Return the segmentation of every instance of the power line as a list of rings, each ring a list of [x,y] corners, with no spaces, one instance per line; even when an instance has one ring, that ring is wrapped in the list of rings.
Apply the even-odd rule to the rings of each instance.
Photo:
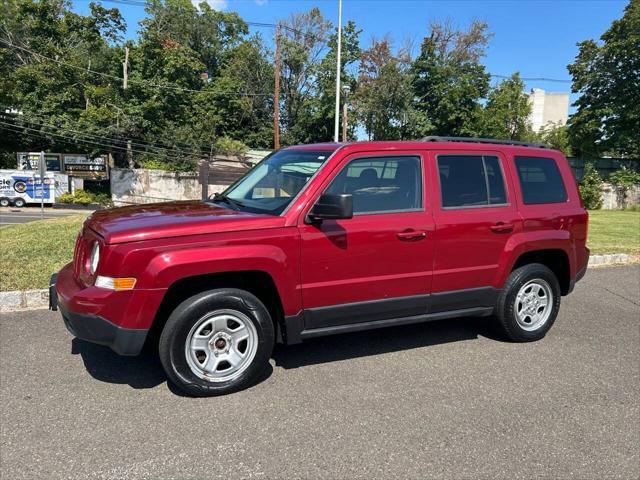
[[[66,136],[66,135],[50,132],[44,133],[40,130],[11,123],[0,120],[0,125],[5,125],[1,127],[17,133],[23,133],[32,136],[44,137],[46,135],[50,135],[62,138],[69,143],[79,144],[85,144],[114,150],[121,150],[126,152],[128,148],[90,140],[85,140]],[[134,149],[130,151],[141,154],[148,154],[151,152]],[[179,158],[177,155],[170,158]],[[27,133],[23,131],[27,129]]]
[[[211,154],[207,150],[211,147],[192,145],[180,142],[170,142],[175,146],[167,146],[151,142],[138,138],[122,137],[119,135],[114,136],[102,135],[97,135],[78,131],[70,128],[44,122],[45,117],[30,112],[22,115],[14,112],[7,112],[11,107],[0,105],[0,115],[18,115],[20,119],[32,124],[44,127],[48,127],[66,131],[75,134],[110,140],[117,142],[125,142],[130,139],[133,145],[158,149],[163,149],[181,153],[187,151],[210,158]],[[33,118],[40,120],[40,122],[36,122],[30,119]],[[182,146],[183,150],[176,148]]]
[[[541,81],[558,83],[562,83],[571,84],[573,81],[566,79],[558,79],[542,77],[520,77],[521,80],[526,81]],[[493,78],[505,79],[509,79],[512,77],[508,75],[493,74],[489,74]]]
[[[14,129],[25,129],[36,132],[38,136],[54,135],[65,139],[71,143],[86,143],[93,144],[107,148],[111,148],[126,151],[128,147],[116,145],[119,143],[126,144],[127,139],[122,139],[79,132],[74,130],[53,125],[40,123],[25,119],[29,124],[47,128],[52,128],[62,133],[47,132],[34,128],[27,127],[16,123],[0,122],[2,124],[9,126]],[[181,150],[158,146],[151,144],[132,142],[130,143],[138,148],[132,148],[131,151],[142,154],[163,154],[173,158],[187,157],[198,158],[205,158],[210,159],[212,155],[203,151],[197,150]],[[224,158],[223,162],[246,166],[246,164],[238,160],[228,159]],[[98,140],[78,138],[71,135],[79,135],[86,137],[91,137],[99,139]],[[0,119],[8,119],[4,116],[0,111]],[[109,143],[105,143],[99,140],[115,142],[115,144]],[[32,136],[36,136],[36,134],[25,132]],[[157,150],[156,152],[147,149]],[[142,148],[147,150],[139,150]]]
[[[97,138],[99,140],[105,140],[113,142],[126,144],[129,139],[127,138],[115,137],[104,135],[99,135],[77,131],[67,127],[62,127],[57,125],[37,122],[24,116],[20,119],[32,125],[36,125],[40,127],[51,128],[55,129],[59,131],[63,131],[71,135],[80,135],[80,136]],[[148,142],[131,140],[131,144],[141,148],[150,149],[167,152],[183,154],[188,153],[193,155],[207,157],[211,155],[195,147],[197,150],[190,150],[193,146],[189,147],[190,149],[182,150],[170,147],[162,146]],[[7,113],[0,113],[0,118],[6,118]],[[38,118],[36,115],[30,114],[32,116]]]

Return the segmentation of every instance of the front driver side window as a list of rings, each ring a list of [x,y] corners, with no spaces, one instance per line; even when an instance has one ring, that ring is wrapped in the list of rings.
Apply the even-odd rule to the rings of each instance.
[[[357,159],[348,163],[330,185],[326,192],[333,194],[347,193],[353,195],[353,208],[354,214],[380,213],[391,212],[422,210],[422,174],[420,157],[413,156],[401,157],[372,157]]]

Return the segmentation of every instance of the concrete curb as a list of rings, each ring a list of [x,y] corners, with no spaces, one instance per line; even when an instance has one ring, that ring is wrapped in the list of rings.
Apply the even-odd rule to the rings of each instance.
[[[48,289],[41,289],[37,290],[0,292],[0,313],[22,310],[41,309],[48,308]]]
[[[590,255],[588,266],[601,266],[619,264],[625,264],[632,263],[633,260],[631,256],[627,254],[607,254],[603,255]]]
[[[41,289],[37,290],[0,292],[0,313],[24,310],[41,309],[48,308],[48,289]],[[605,255],[592,255],[589,259],[589,267],[595,267],[611,265],[619,265],[633,263],[633,257],[627,254],[609,254]]]

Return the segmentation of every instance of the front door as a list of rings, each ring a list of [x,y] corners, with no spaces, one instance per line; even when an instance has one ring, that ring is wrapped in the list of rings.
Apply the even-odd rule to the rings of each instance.
[[[426,313],[432,273],[434,224],[429,207],[429,196],[425,190],[424,157],[419,153],[390,154],[354,154],[344,159],[335,176],[327,180],[320,193],[348,193],[353,195],[354,215],[352,219],[340,220],[325,220],[322,224],[309,225],[301,222],[300,227],[302,245],[302,297],[305,314],[305,329],[310,329],[369,321],[418,315]]]

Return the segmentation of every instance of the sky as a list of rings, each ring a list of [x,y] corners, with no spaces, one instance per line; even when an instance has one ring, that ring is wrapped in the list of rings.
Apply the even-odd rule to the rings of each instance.
[[[413,40],[417,49],[427,30],[430,21],[449,19],[457,26],[465,28],[474,18],[486,22],[493,34],[484,63],[490,74],[509,75],[518,70],[523,77],[540,77],[571,81],[566,66],[573,61],[578,51],[576,43],[588,39],[598,39],[609,27],[612,21],[621,17],[629,0],[343,0],[343,23],[352,19],[361,30],[361,46],[366,48],[374,37],[381,38],[387,33],[397,46],[409,39]],[[295,12],[307,11],[315,6],[319,7],[326,18],[337,24],[339,0],[207,0],[214,8],[238,12],[246,21],[274,23],[279,19],[285,19]],[[127,22],[129,39],[136,36],[139,22],[145,15],[143,6],[111,3],[103,0],[105,6],[119,8]],[[570,92],[570,82],[527,81],[527,89],[535,87],[558,92]],[[72,0],[75,10],[81,13],[88,13],[88,0]],[[252,28],[253,31],[260,31],[266,39],[273,35],[273,29]]]

